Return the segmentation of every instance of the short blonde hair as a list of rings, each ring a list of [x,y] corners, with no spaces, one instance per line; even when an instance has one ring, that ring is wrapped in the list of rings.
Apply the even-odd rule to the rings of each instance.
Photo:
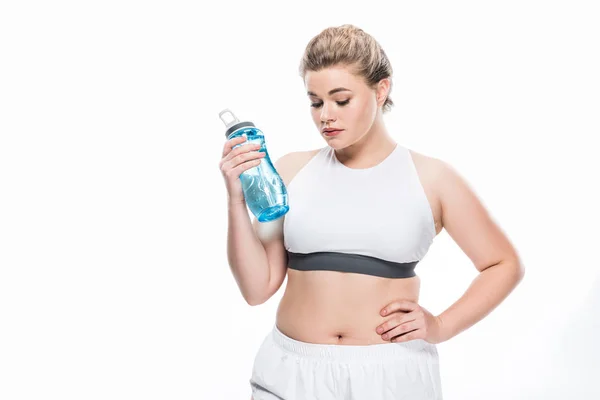
[[[379,43],[370,35],[361,29],[351,24],[346,24],[338,27],[329,27],[311,39],[307,45],[299,68],[300,76],[304,79],[306,71],[318,71],[324,68],[341,64],[353,68],[356,75],[362,76],[370,87],[374,88],[381,79],[390,78],[390,91],[393,72],[390,61]],[[388,93],[388,95],[382,108],[384,112],[389,111],[394,104]]]

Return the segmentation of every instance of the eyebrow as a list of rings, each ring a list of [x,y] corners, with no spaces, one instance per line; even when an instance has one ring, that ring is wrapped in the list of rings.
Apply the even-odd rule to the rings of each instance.
[[[333,89],[328,92],[328,95],[331,95],[338,92],[345,91],[349,91],[351,90],[342,87],[338,87],[338,88]],[[318,97],[315,93],[308,91],[307,94],[309,95]]]

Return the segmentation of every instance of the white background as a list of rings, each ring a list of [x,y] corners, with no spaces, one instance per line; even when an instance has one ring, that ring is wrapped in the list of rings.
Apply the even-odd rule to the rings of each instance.
[[[309,102],[297,70],[306,42],[326,27],[352,23],[372,34],[385,49],[394,67],[393,111],[384,117],[389,131],[400,144],[451,163],[468,181],[519,252],[527,269],[523,282],[504,303],[478,325],[439,346],[445,399],[591,399],[600,396],[597,379],[600,374],[600,307],[598,186],[600,166],[596,144],[600,129],[600,15],[595,1],[435,2],[223,2],[207,5],[197,1],[1,2],[0,17],[0,399],[248,399],[250,373],[255,352],[272,325],[281,290],[263,306],[249,307],[240,295],[226,260],[227,197],[218,165],[225,137],[218,112],[229,107],[243,120],[251,120],[264,131],[272,161],[288,152],[324,146],[310,118]],[[439,314],[464,292],[477,271],[444,230],[418,268],[422,281],[421,306]]]

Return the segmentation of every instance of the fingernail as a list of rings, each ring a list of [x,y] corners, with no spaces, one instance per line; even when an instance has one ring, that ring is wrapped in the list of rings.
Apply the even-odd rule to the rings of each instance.
[[[386,314],[387,312],[386,308],[385,310],[384,308],[381,312],[382,314]]]
[[[377,332],[380,333],[383,331],[383,328],[379,327],[378,329],[377,327]]]

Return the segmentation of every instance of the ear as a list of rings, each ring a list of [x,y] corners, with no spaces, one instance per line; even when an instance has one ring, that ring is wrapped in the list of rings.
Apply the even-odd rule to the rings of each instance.
[[[384,78],[379,81],[377,85],[376,94],[377,101],[378,107],[384,106],[383,105],[388,95],[390,90],[391,84],[391,82],[389,78]]]

